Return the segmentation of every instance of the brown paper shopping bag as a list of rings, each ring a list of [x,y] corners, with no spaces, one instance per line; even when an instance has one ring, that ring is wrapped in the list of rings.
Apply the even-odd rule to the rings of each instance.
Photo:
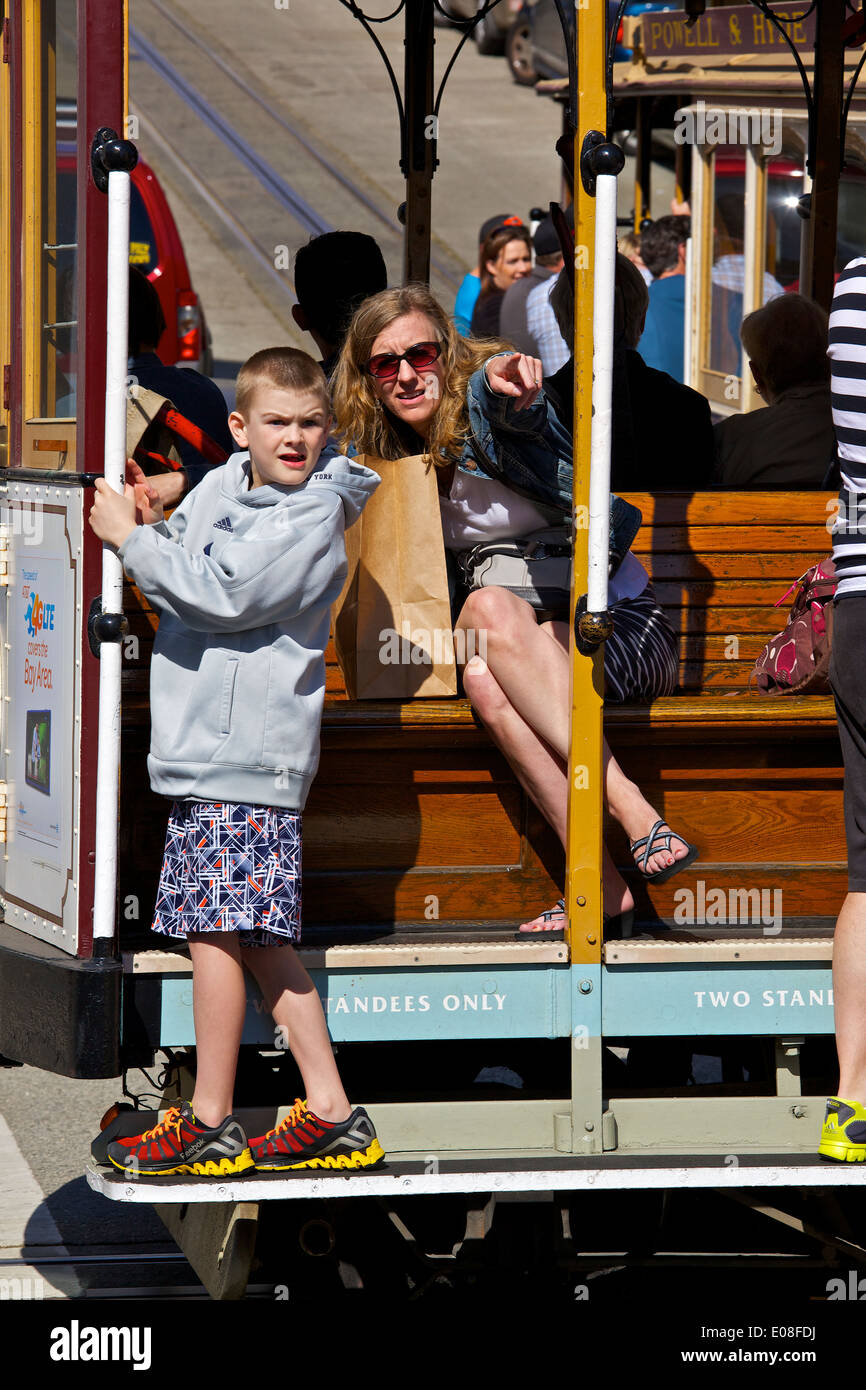
[[[419,455],[391,461],[365,456],[358,460],[377,472],[383,481],[345,537],[349,567],[346,582],[334,608],[334,645],[350,699],[407,699],[453,696],[457,690],[448,584],[435,470]]]

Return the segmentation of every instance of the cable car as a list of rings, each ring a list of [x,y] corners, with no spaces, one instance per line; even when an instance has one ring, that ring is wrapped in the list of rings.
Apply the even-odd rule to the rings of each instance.
[[[568,851],[564,867],[553,834],[526,800],[464,701],[351,702],[331,661],[320,770],[306,812],[304,957],[322,997],[345,1081],[374,1118],[389,1164],[366,1176],[253,1175],[235,1180],[138,1179],[92,1162],[87,1182],[111,1201],[153,1203],[216,1298],[241,1296],[263,1210],[286,1230],[305,1200],[335,1199],[330,1212],[371,1197],[394,1219],[399,1199],[424,1195],[459,1199],[462,1227],[454,1249],[488,1232],[499,1195],[551,1194],[563,1213],[582,1192],[845,1186],[853,1177],[814,1158],[832,1038],[831,933],[844,882],[840,759],[829,697],[766,703],[744,692],[753,659],[777,621],[773,604],[793,575],[828,549],[822,494],[636,494],[645,522],[635,546],[681,636],[680,691],[649,706],[603,707],[600,640],[606,629],[607,464],[603,439],[591,426],[611,409],[600,384],[594,405],[582,388],[575,399],[575,515],[589,517],[588,546],[578,529],[572,600],[589,593],[574,645]],[[130,584],[123,599],[129,630],[99,600],[102,553],[85,520],[111,432],[104,410],[121,366],[109,271],[108,193],[125,157],[125,5],[36,0],[6,7],[0,80],[0,256],[10,291],[0,298],[3,589],[5,846],[0,877],[0,1053],[70,1077],[111,1077],[164,1056],[164,1104],[190,1093],[194,1066],[190,959],[155,945],[148,931],[166,819],[147,782],[147,660],[157,617]],[[600,6],[580,8],[572,107],[577,245],[596,249],[576,264],[576,381],[608,381],[616,202],[605,84],[606,19]],[[635,869],[601,810],[601,719],[616,751],[661,811],[699,846],[702,858],[669,885],[639,885],[637,936],[604,940],[600,869],[603,832],[628,873]],[[289,1072],[257,993],[251,987],[236,1106],[252,1133],[279,1119]],[[407,277],[423,273],[425,199],[436,153],[421,140],[407,167]],[[423,129],[425,65],[432,54],[432,10],[426,0],[406,15],[411,91],[405,116]],[[76,244],[63,243],[54,113],[75,108]],[[569,926],[564,938],[515,937],[515,924],[557,896],[564,869]],[[697,1047],[719,1059],[718,1081],[690,1086],[687,1067]],[[121,716],[106,693],[110,664],[123,691]],[[746,154],[760,188],[768,184],[764,154]],[[718,178],[739,178],[739,167],[719,165]],[[75,414],[65,413],[75,370]]]

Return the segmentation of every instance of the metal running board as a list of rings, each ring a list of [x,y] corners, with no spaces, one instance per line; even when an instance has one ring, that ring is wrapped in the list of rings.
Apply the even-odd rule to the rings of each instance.
[[[604,947],[604,963],[610,965],[709,964],[713,962],[758,962],[764,964],[805,961],[812,962],[828,962],[832,960],[833,940],[831,936],[786,938],[779,936],[698,939],[687,933],[680,935],[671,933],[663,938],[639,938],[607,942]]]
[[[564,964],[569,960],[568,948],[562,938],[545,941],[527,933],[528,940],[499,940],[463,942],[446,941],[386,944],[381,942],[357,943],[298,950],[298,956],[307,969],[345,969],[368,970],[387,968],[428,967],[457,965],[476,966]],[[123,953],[123,971],[125,975],[151,973],[190,975],[192,967],[189,955],[158,949]]]
[[[833,1188],[864,1183],[864,1172],[860,1163],[836,1164],[812,1158],[765,1155],[741,1157],[738,1166],[719,1165],[718,1155],[572,1158],[511,1155],[480,1162],[476,1155],[438,1160],[437,1171],[428,1171],[429,1163],[397,1154],[389,1157],[385,1167],[366,1173],[328,1174],[321,1170],[284,1176],[260,1174],[236,1178],[140,1178],[134,1182],[122,1174],[90,1163],[85,1173],[88,1186],[112,1201],[140,1203],[257,1203],[263,1201],[318,1198],[367,1197],[506,1192],[529,1193],[639,1189]]]

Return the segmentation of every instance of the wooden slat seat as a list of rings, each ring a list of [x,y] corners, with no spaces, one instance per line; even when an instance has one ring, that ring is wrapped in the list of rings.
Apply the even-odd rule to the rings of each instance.
[[[798,577],[832,550],[828,522],[835,513],[835,495],[827,493],[712,493],[629,495],[645,518],[633,548],[647,568],[659,600],[680,639],[680,687],[675,696],[643,709],[609,706],[604,714],[608,736],[624,767],[668,821],[700,848],[700,860],[667,883],[654,888],[637,881],[639,915],[654,913],[675,926],[701,879],[705,889],[757,888],[778,893],[784,922],[834,919],[846,890],[846,854],[842,813],[842,770],[833,700],[829,694],[767,698],[748,688],[754,662],[766,643],[784,627],[794,594],[782,597]],[[623,867],[631,861],[623,835],[612,825],[609,838]],[[734,925],[718,929],[719,938],[736,934]]]

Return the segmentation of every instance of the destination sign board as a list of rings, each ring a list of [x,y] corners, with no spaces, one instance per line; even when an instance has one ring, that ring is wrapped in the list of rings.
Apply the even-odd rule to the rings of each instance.
[[[736,54],[790,54],[790,49],[778,27],[763,13],[749,4],[709,10],[689,28],[685,12],[662,12],[645,14],[641,19],[642,47],[645,57],[706,57]],[[797,50],[813,50],[815,35],[815,11],[804,18],[809,7],[807,0],[793,0],[770,7]]]

